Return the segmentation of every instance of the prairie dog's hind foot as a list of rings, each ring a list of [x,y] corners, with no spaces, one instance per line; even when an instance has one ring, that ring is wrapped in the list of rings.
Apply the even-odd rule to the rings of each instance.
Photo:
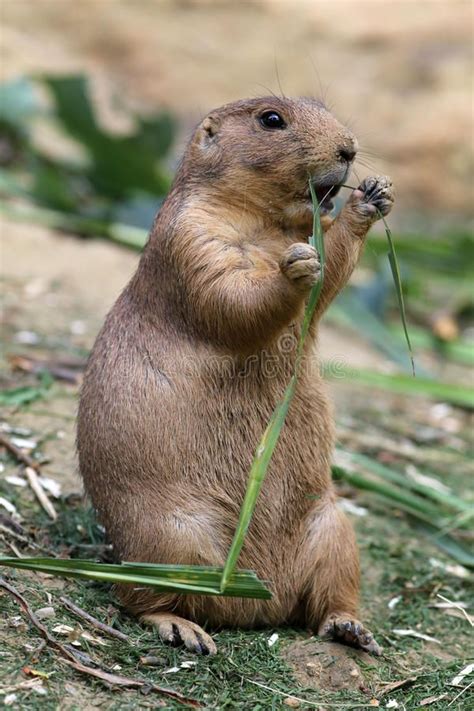
[[[373,221],[380,218],[380,214],[384,216],[388,215],[393,206],[394,200],[394,191],[391,179],[386,176],[373,176],[364,179],[360,185],[352,194],[350,199],[351,207],[357,211],[360,215]]]
[[[337,641],[363,650],[377,656],[381,656],[382,649],[375,640],[372,633],[360,622],[352,617],[350,614],[339,613],[335,613],[328,616],[325,621],[321,624],[318,631],[318,635],[322,637],[331,638]]]
[[[168,612],[147,614],[140,617],[141,622],[155,627],[162,641],[173,646],[183,645],[190,651],[198,654],[207,655],[213,655],[217,653],[217,648],[211,636],[195,623]]]

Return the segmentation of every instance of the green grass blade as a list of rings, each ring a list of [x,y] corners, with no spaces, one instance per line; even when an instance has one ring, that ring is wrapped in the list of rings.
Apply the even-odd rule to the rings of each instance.
[[[451,508],[458,512],[472,512],[473,508],[471,504],[450,493],[441,491],[423,483],[418,482],[403,474],[384,465],[379,462],[359,453],[353,453],[349,451],[338,448],[338,451],[355,463],[379,476],[384,479],[429,498],[435,502]]]
[[[231,575],[237,563],[250,523],[259,493],[261,489],[272,456],[275,448],[291,402],[295,392],[299,367],[306,339],[324,279],[325,257],[323,233],[319,217],[319,206],[312,183],[308,181],[313,205],[313,231],[308,242],[319,251],[321,271],[320,279],[312,288],[305,310],[300,337],[298,342],[295,369],[281,401],[275,409],[257,447],[251,467],[246,491],[237,526],[224,568],[221,583],[221,591],[227,590]]]
[[[222,568],[210,567],[131,563],[115,564],[105,564],[92,561],[75,559],[35,558],[22,558],[0,557],[0,566],[37,571],[65,577],[85,579],[112,583],[124,583],[150,586],[162,592],[173,592],[181,594],[222,595],[220,584]],[[229,583],[225,591],[226,596],[259,598],[260,599],[271,599],[271,592],[253,571],[237,571],[230,576]]]
[[[282,400],[275,410],[256,450],[249,475],[248,484],[241,510],[237,527],[225,565],[221,581],[221,591],[227,591],[231,574],[234,569],[241,551],[245,537],[247,533],[259,493],[262,485],[282,427],[284,423],[294,392],[296,381],[294,374]]]
[[[426,523],[432,522],[434,516],[438,516],[439,512],[437,508],[422,498],[404,490],[397,486],[371,479],[361,474],[350,471],[345,468],[338,466],[333,466],[333,475],[337,478],[341,478],[359,489],[369,491],[382,497],[403,510]]]
[[[426,328],[413,326],[411,323],[410,328],[410,338],[412,343],[416,349],[424,349],[433,351],[445,359],[465,365],[474,366],[474,346],[473,342],[465,341],[459,339],[451,341],[440,340],[432,331]],[[388,330],[394,340],[400,342],[405,340],[403,329],[397,326],[389,326]]]
[[[333,476],[337,479],[343,479],[356,488],[371,492],[382,500],[404,511],[418,521],[422,528],[429,532],[429,537],[432,542],[443,550],[459,563],[470,568],[474,568],[474,556],[466,550],[452,537],[442,532],[446,521],[443,517],[443,513],[438,507],[434,507],[419,497],[409,493],[398,487],[370,479],[358,473],[350,472],[346,468],[338,466],[332,466]],[[437,521],[437,525],[433,525],[433,521]]]
[[[379,214],[383,222],[389,246],[389,251],[388,256],[398,300],[400,315],[410,358],[413,376],[416,376],[415,366],[412,348],[408,331],[401,279],[394,243],[392,237],[391,231],[383,215],[379,211]]]
[[[387,374],[359,368],[353,369],[338,365],[337,372],[329,365],[323,367],[324,375],[329,378],[348,378],[359,384],[383,389],[398,393],[416,396],[423,396],[444,402],[448,402],[463,407],[474,409],[474,389],[464,386],[417,377],[417,378],[403,374]]]
[[[435,526],[428,524],[420,523],[419,528],[427,534],[430,541],[448,555],[462,565],[468,568],[474,568],[474,557],[471,552],[467,550],[452,537],[437,530]]]

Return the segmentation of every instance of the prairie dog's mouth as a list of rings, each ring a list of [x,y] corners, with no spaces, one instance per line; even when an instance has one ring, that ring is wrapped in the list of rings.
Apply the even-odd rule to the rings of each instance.
[[[320,186],[315,185],[315,193],[318,201],[321,207],[332,209],[333,205],[332,198],[336,196],[341,188],[341,184],[336,184],[332,185]]]
[[[342,184],[338,184],[314,185],[315,194],[319,204],[321,214],[327,214],[333,210],[334,204],[332,199],[336,196],[341,188]]]

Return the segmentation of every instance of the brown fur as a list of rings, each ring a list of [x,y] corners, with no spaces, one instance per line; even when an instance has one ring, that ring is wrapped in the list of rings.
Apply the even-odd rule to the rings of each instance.
[[[344,181],[348,167],[337,154],[341,147],[354,147],[354,138],[322,105],[311,99],[294,100],[267,98],[237,102],[216,110],[195,130],[169,195],[157,217],[137,271],[108,316],[90,357],[81,397],[78,422],[79,466],[85,485],[119,559],[182,564],[222,565],[232,540],[255,447],[287,383],[292,370],[305,299],[317,275],[317,261],[307,244],[312,218],[307,192],[308,174],[321,186]],[[168,638],[170,612],[202,624],[250,627],[296,622],[317,628],[336,615],[351,619],[356,615],[359,581],[358,556],[351,526],[337,506],[329,472],[335,431],[330,405],[310,343],[290,410],[260,495],[239,564],[272,582],[273,597],[271,601],[158,594],[152,590],[122,586],[117,590],[124,604],[136,615],[166,617],[164,638]],[[351,276],[376,211],[368,196],[375,186],[364,184],[351,198],[326,233],[326,273],[311,336],[314,343],[321,314]],[[257,119],[264,109],[276,109],[286,118],[286,130],[264,130]],[[392,199],[388,182],[381,179],[375,185],[379,208],[388,213]]]

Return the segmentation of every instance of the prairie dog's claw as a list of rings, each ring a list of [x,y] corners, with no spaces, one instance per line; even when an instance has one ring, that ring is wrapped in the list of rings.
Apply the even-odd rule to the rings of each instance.
[[[323,637],[328,637],[340,642],[359,648],[367,652],[380,657],[383,651],[375,640],[371,632],[366,628],[357,620],[343,614],[340,615],[336,614],[328,617],[318,630],[318,634]]]
[[[364,179],[358,188],[352,194],[350,200],[353,208],[362,215],[372,220],[380,218],[380,214],[384,216],[388,215],[393,206],[394,200],[394,190],[391,179],[386,176],[372,176]]]
[[[212,655],[216,654],[217,648],[212,638],[197,624],[173,614],[164,612],[165,613],[155,613],[141,616],[141,621],[155,626],[161,638],[164,642],[175,646],[184,645],[189,651],[203,655]]]

